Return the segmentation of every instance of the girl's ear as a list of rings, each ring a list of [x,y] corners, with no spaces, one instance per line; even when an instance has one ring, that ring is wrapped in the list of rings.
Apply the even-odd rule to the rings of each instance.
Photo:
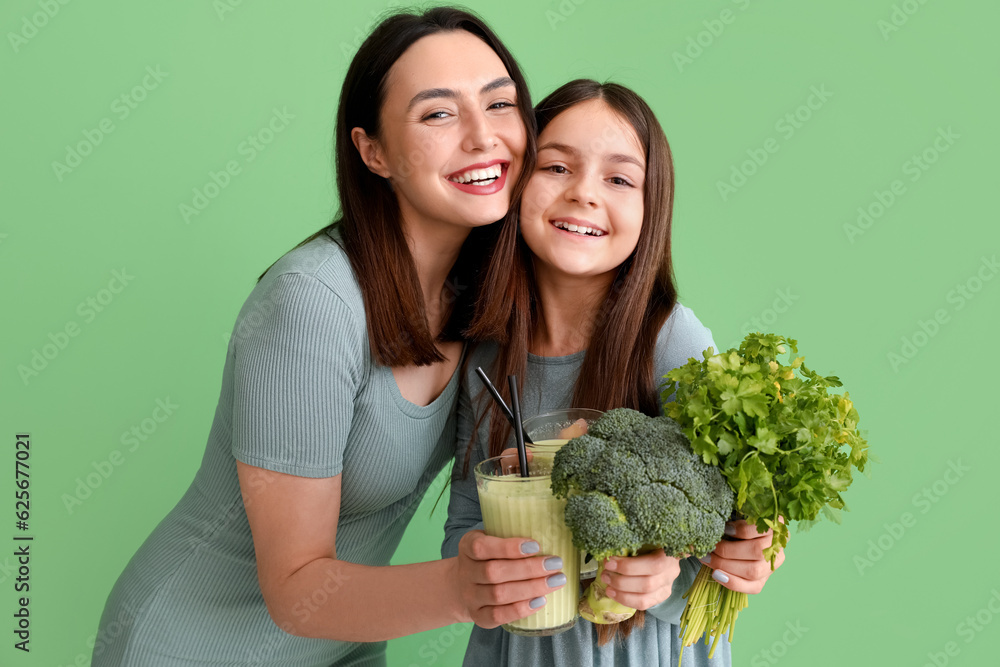
[[[384,178],[388,179],[390,175],[382,148],[378,140],[370,137],[363,128],[355,127],[351,132],[352,141],[359,153],[362,160],[371,172]]]

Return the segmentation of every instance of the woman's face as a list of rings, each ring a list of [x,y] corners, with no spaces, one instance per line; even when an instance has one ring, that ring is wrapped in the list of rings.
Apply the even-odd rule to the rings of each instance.
[[[644,206],[645,157],[640,141],[631,126],[602,100],[591,100],[574,105],[554,118],[539,135],[538,164],[527,186],[520,209],[521,233],[535,256],[539,276],[552,272],[578,277],[600,276],[616,270],[635,249],[642,225]]]
[[[386,95],[380,115],[381,131],[376,144],[380,162],[375,172],[390,179],[405,220],[436,222],[467,228],[496,222],[508,212],[511,190],[521,169],[526,145],[526,128],[516,106],[518,92],[501,60],[487,44],[467,31],[451,31],[423,37],[408,48],[390,69],[386,82]]]

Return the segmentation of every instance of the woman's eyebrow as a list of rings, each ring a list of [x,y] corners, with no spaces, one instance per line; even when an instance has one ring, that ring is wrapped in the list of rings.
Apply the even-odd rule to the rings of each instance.
[[[419,92],[411,99],[407,107],[407,111],[417,104],[423,101],[442,98],[449,99],[456,99],[460,96],[455,90],[447,88],[431,88]],[[501,88],[516,86],[514,82],[509,76],[503,76],[495,79],[484,85],[480,90],[480,95],[486,94]]]

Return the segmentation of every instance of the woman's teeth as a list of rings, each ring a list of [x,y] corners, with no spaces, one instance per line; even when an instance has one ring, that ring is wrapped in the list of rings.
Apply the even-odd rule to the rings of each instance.
[[[462,184],[474,182],[477,185],[489,185],[498,179],[502,173],[502,167],[500,163],[483,169],[476,169],[468,171],[456,176],[449,177],[449,180]]]
[[[561,229],[583,235],[599,236],[603,236],[604,232],[598,229],[578,225],[561,221],[553,221],[552,224],[558,228]]]

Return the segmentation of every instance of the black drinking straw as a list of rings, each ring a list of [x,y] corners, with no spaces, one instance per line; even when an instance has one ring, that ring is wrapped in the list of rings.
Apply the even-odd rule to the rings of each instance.
[[[481,367],[477,367],[476,372],[482,382],[493,398],[498,404],[506,417],[512,428],[517,429],[517,422],[515,422],[513,414],[497,390]],[[525,443],[534,444],[529,436],[522,426],[522,432]]]
[[[515,433],[521,473],[520,477],[528,477],[529,475],[524,437],[523,428],[515,428]],[[509,375],[508,380],[511,397],[512,410],[514,422],[521,425],[521,414],[517,388],[517,380],[516,375]]]

